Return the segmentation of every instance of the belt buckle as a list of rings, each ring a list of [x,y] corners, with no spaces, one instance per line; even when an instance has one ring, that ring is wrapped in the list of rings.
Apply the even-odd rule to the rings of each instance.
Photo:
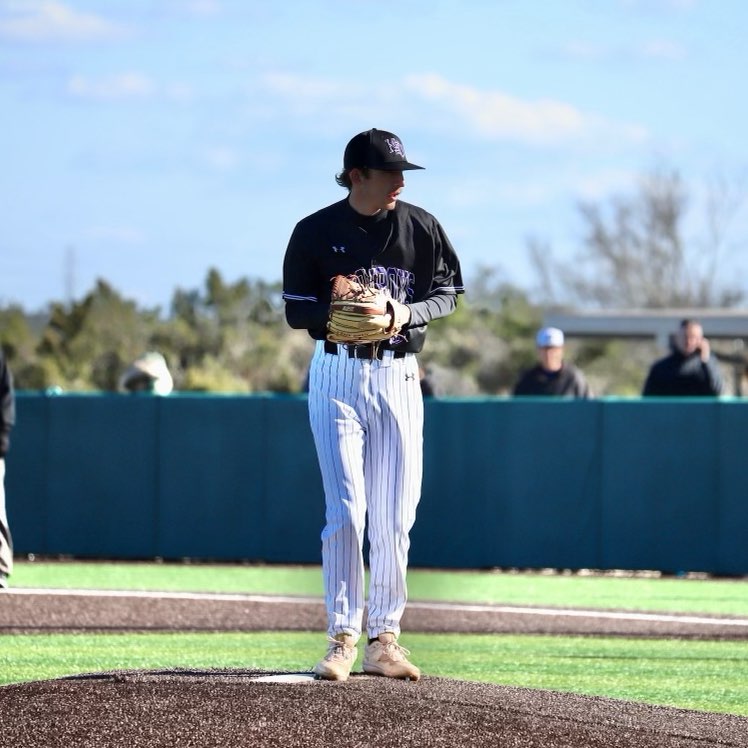
[[[353,346],[352,347],[353,358],[370,360],[376,357],[374,345],[369,343],[361,343]]]

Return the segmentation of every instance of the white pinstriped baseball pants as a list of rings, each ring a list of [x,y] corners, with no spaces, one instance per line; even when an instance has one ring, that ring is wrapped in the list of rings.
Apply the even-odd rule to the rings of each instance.
[[[0,571],[8,575],[12,574],[13,570],[13,547],[11,535],[8,523],[5,498],[4,480],[5,476],[5,459],[0,456]]]
[[[329,636],[342,633],[361,634],[365,599],[363,543],[368,514],[369,564],[370,575],[367,608],[367,636],[373,638],[386,631],[400,634],[400,622],[407,600],[406,572],[412,528],[421,491],[423,458],[423,406],[416,355],[410,354],[398,359],[386,351],[382,361],[349,358],[346,349],[339,345],[339,355],[325,353],[323,341],[316,344],[310,367],[309,384],[309,415],[323,482],[326,506],[326,525],[322,533],[322,561]]]

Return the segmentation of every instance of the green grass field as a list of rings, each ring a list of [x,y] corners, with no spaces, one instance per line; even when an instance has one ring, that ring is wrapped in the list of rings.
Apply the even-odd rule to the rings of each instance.
[[[720,579],[655,578],[524,573],[498,573],[487,571],[443,571],[412,569],[409,573],[409,591],[411,600],[443,601],[638,610],[661,612],[708,613],[748,617],[748,582]],[[322,596],[321,570],[316,566],[281,566],[175,563],[19,562],[11,581],[17,587],[117,589],[299,595]]]
[[[612,697],[683,708],[748,715],[748,642],[497,635],[404,633],[401,641],[414,652],[414,660],[429,675]],[[238,633],[0,635],[0,682],[4,684],[124,668],[248,668],[302,670],[310,668],[324,649],[324,632],[262,632]],[[411,599],[721,614],[748,617],[748,585],[745,581],[431,571],[411,570],[410,581]],[[20,563],[11,581],[15,587],[45,587],[199,591],[268,594],[321,595],[321,575],[318,567],[135,563]]]

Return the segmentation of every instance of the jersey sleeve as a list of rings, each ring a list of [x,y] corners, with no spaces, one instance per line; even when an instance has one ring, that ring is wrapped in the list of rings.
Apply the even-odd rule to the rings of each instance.
[[[423,299],[409,304],[411,315],[410,327],[414,327],[426,324],[434,319],[447,316],[455,310],[457,302],[457,295],[464,293],[464,288],[459,260],[453,246],[440,223],[433,218],[433,226],[431,232],[434,248],[433,261],[434,265],[432,282],[428,295]]]
[[[329,310],[329,295],[319,283],[318,273],[313,260],[311,228],[307,222],[302,221],[295,226],[289,241],[284,258],[283,267],[283,294],[287,322],[292,328],[324,331]]]
[[[435,293],[462,294],[464,290],[460,263],[455,250],[440,223],[435,222],[435,244],[436,250],[433,289]]]

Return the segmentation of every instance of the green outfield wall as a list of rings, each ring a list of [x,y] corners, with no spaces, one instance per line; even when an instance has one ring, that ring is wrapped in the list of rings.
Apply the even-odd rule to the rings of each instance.
[[[654,569],[670,573],[694,571],[734,575],[748,574],[748,400],[603,399],[587,401],[488,398],[427,400],[426,404],[424,487],[411,547],[412,566],[458,568]],[[216,396],[177,394],[164,398],[134,395],[47,395],[22,392],[17,394],[17,422],[6,464],[7,505],[16,553],[99,558],[188,558],[318,564],[324,503],[304,396]]]

